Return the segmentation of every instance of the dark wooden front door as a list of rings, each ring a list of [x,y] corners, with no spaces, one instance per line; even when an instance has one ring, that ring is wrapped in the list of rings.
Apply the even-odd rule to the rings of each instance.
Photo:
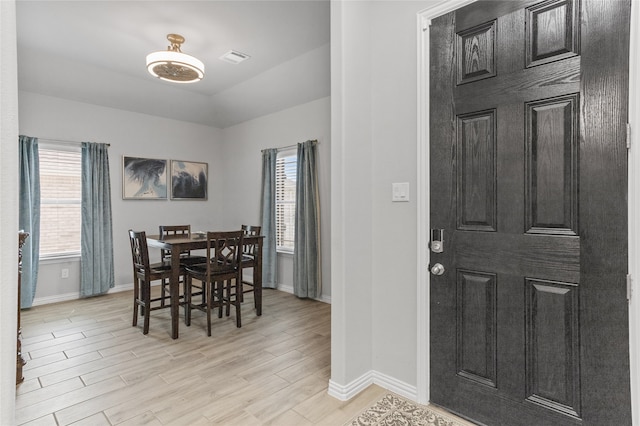
[[[431,275],[430,362],[431,401],[478,422],[495,425],[631,425],[630,407],[628,309],[626,294],[627,255],[627,156],[626,141],[630,0],[553,0],[545,1],[481,1],[433,20],[430,29],[430,185],[431,227],[444,230],[443,253],[431,252],[431,267],[438,263],[445,267],[442,275]]]

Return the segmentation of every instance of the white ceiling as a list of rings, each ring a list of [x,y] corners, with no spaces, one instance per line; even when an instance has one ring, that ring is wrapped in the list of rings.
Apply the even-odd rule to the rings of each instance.
[[[19,89],[67,99],[223,128],[257,117],[327,96],[330,92],[329,37],[329,0],[249,1],[176,1],[162,0],[140,1],[48,0],[44,1],[18,0],[16,5],[17,23]],[[205,76],[202,81],[190,84],[169,83],[154,78],[146,71],[145,56],[152,51],[165,50],[169,44],[165,36],[170,33],[178,33],[186,38],[182,51],[198,58],[205,63]],[[250,59],[236,65],[221,61],[219,57],[231,49],[250,55]]]

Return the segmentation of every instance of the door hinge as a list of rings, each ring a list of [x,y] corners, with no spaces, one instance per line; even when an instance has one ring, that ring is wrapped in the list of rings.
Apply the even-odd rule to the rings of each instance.
[[[631,147],[631,127],[630,123],[627,123],[626,128],[626,145],[627,149],[630,149]]]
[[[627,300],[630,301],[631,301],[632,293],[632,278],[630,274],[627,274]]]

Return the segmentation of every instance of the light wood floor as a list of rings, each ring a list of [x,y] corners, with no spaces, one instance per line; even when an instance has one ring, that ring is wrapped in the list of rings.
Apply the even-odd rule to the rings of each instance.
[[[22,312],[23,355],[27,362],[24,371],[25,381],[17,388],[16,421],[17,425],[184,425],[207,424],[242,425],[341,425],[388,392],[374,384],[349,401],[341,402],[326,394],[330,374],[330,304],[299,299],[288,293],[265,289],[263,315],[256,318],[251,294],[244,300],[241,329],[236,329],[234,316],[213,319],[212,337],[207,337],[204,312],[194,311],[191,327],[186,327],[181,317],[179,340],[170,339],[169,310],[152,311],[149,335],[143,336],[140,319],[138,327],[131,327],[132,312],[131,291],[88,299],[40,306]]]

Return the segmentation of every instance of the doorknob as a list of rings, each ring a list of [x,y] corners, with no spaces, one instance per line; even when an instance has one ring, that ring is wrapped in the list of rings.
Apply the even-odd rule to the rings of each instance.
[[[442,264],[438,263],[436,263],[430,269],[432,274],[437,276],[442,275],[444,274],[445,270],[444,266]]]

